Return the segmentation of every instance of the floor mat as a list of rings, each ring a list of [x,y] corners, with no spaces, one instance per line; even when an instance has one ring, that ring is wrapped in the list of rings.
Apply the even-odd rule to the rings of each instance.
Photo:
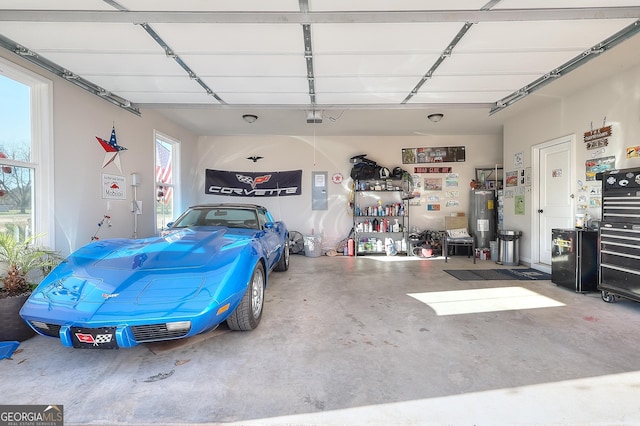
[[[514,278],[511,279],[528,280],[551,280],[551,276],[550,274],[533,269],[501,269],[500,272],[508,275]]]
[[[477,280],[551,280],[551,275],[534,269],[479,269],[477,270],[443,270],[460,281]]]
[[[501,270],[487,269],[481,269],[477,270],[443,270],[459,280],[463,281],[476,280],[514,280],[511,276],[506,275],[499,272]]]

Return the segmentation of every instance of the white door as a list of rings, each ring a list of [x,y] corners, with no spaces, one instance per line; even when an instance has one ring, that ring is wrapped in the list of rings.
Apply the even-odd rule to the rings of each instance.
[[[574,221],[574,196],[572,192],[572,182],[574,182],[574,136],[567,136],[534,147],[534,162],[537,158],[538,165],[534,164],[533,197],[534,206],[533,231],[533,257],[534,263],[551,266],[552,228],[572,228]]]

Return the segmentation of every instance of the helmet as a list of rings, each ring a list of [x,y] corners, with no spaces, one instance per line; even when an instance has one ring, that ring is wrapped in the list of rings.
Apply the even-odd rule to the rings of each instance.
[[[405,171],[400,167],[395,167],[393,170],[393,177],[396,178],[402,178]]]
[[[379,171],[380,179],[386,179],[390,177],[390,173],[389,169],[385,167],[381,167]]]

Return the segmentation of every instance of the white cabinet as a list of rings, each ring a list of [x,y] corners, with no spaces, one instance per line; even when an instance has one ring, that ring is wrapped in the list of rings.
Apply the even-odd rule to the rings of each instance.
[[[403,197],[402,180],[371,180],[369,181],[356,181],[355,186],[353,209],[355,244],[355,255],[374,254],[386,254],[386,245],[393,243],[398,254],[407,254],[408,243],[407,239],[409,227],[409,209],[408,200]]]

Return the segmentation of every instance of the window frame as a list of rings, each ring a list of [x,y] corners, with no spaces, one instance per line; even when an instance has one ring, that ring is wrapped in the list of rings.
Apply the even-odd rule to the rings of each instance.
[[[155,210],[154,219],[156,232],[161,232],[166,226],[180,215],[179,207],[181,204],[181,195],[179,190],[180,186],[180,172],[179,168],[180,162],[180,151],[181,143],[180,141],[157,130],[154,130],[153,148],[154,150],[154,168],[153,172],[154,180],[154,212]],[[157,153],[156,144],[158,140],[164,143],[171,145],[171,154],[172,170],[171,174],[172,180],[172,184],[165,184],[156,180],[156,175]],[[172,187],[172,205],[173,217],[166,218],[164,226],[159,223],[158,218],[157,209],[159,201],[156,194],[159,186]]]
[[[53,103],[53,81],[46,78],[12,62],[0,57],[0,69],[4,76],[25,85],[30,87],[30,94],[31,154],[31,162],[25,162],[8,159],[3,159],[3,163],[12,166],[32,168],[34,176],[32,208],[33,234],[40,235],[39,242],[45,246],[54,247],[55,237],[55,223],[53,219],[54,176]]]

